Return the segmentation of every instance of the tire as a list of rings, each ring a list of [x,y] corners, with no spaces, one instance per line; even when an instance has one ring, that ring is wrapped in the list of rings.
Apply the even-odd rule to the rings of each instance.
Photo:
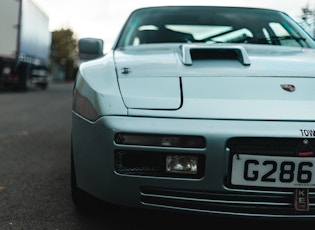
[[[45,82],[41,83],[37,83],[37,84],[39,88],[44,90],[47,89],[48,85],[48,82],[43,83]]]
[[[31,66],[27,64],[20,66],[20,68],[18,72],[18,75],[20,79],[18,87],[18,89],[22,90],[27,91],[31,88],[32,84]]]

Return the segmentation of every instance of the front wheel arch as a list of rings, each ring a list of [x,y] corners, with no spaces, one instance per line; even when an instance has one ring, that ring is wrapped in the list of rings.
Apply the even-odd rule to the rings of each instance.
[[[83,211],[95,211],[104,208],[109,208],[104,206],[108,204],[95,197],[83,190],[78,187],[77,182],[76,175],[74,158],[72,142],[71,144],[71,162],[70,169],[71,169],[70,173],[71,189],[71,193],[72,201],[78,210]]]

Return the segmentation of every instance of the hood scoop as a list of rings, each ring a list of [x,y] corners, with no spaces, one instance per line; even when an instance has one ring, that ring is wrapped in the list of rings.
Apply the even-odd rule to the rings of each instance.
[[[182,45],[181,49],[182,53],[182,60],[184,65],[192,65],[194,60],[237,60],[242,64],[245,66],[251,65],[248,55],[247,51],[241,46],[220,46],[198,45]]]

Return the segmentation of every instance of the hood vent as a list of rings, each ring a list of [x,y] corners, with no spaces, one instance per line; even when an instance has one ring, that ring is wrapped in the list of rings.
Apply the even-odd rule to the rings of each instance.
[[[182,58],[184,64],[187,65],[191,65],[193,64],[193,60],[237,60],[244,65],[250,65],[250,61],[247,53],[245,49],[241,46],[210,46],[190,45],[183,45],[182,48]]]

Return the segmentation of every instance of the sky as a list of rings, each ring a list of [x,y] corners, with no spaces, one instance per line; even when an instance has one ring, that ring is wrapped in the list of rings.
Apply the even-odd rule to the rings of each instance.
[[[110,49],[124,23],[131,12],[137,8],[149,6],[159,6],[163,5],[167,6],[172,5],[207,5],[230,6],[237,6],[260,7],[274,9],[283,11],[287,13],[293,18],[298,21],[302,13],[302,8],[308,6],[311,10],[315,10],[315,0],[192,0],[188,1],[182,0],[31,0],[49,16],[49,27],[50,31],[71,28],[77,39],[84,37],[92,37],[104,39],[105,50]]]

